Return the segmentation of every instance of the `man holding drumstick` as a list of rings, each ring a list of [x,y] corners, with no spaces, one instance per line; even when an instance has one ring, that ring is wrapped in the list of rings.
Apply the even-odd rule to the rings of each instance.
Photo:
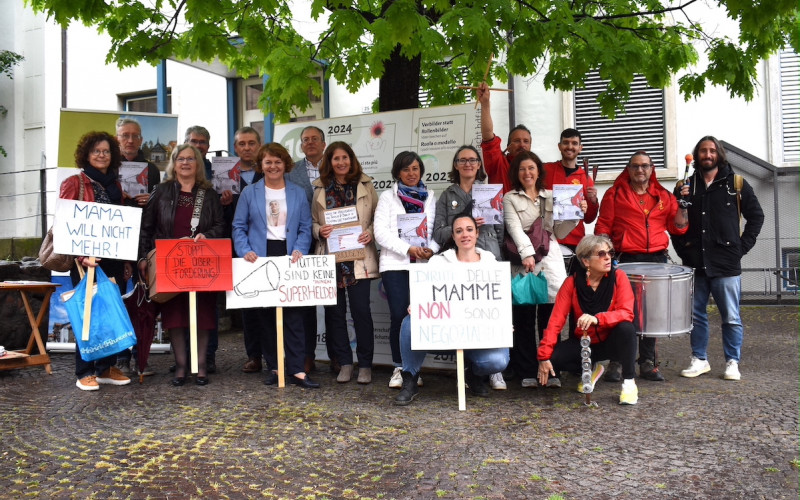
[[[618,254],[617,262],[644,262],[667,263],[667,250],[670,241],[667,232],[674,235],[683,235],[688,229],[688,209],[679,207],[676,198],[658,182],[651,158],[645,151],[637,151],[631,157],[625,168],[604,195],[600,209],[600,214],[594,230],[596,235],[606,235],[610,237]],[[652,337],[641,337],[639,341],[639,377],[653,381],[663,381],[656,358],[656,339]],[[617,359],[612,359],[604,377],[607,382],[620,382],[622,369]],[[684,186],[680,193],[688,196],[688,187]]]
[[[711,370],[707,357],[709,330],[707,307],[709,295],[713,297],[722,318],[722,335],[726,366],[723,376],[724,380],[739,380],[741,376],[738,368],[743,338],[743,327],[739,311],[741,292],[741,258],[753,248],[764,221],[764,215],[753,189],[741,176],[735,174],[727,161],[725,150],[716,138],[706,135],[697,144],[693,152],[695,172],[688,180],[688,186],[680,187],[682,196],[687,196],[690,227],[685,236],[673,238],[673,246],[685,265],[695,267],[693,306],[693,328],[691,335],[692,356],[690,366],[680,373],[685,377],[696,377]],[[740,228],[742,215],[747,220],[742,232]]]

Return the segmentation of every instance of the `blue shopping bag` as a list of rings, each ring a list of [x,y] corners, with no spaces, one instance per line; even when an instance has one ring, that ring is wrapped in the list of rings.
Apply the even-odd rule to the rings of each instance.
[[[536,305],[548,303],[548,286],[546,278],[543,271],[537,274],[530,272],[523,274],[519,274],[513,278],[511,282],[512,296],[512,305]]]
[[[95,267],[96,289],[92,299],[89,341],[82,340],[84,306],[86,294],[86,282],[88,274],[79,282],[71,296],[62,297],[83,361],[93,361],[115,354],[136,344],[136,336],[130,319],[121,297],[118,286],[109,280],[100,267]],[[72,292],[64,292],[68,296]]]

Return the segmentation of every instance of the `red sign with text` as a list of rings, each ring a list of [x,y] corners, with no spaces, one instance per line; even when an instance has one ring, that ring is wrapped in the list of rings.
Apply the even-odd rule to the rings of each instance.
[[[232,256],[231,241],[227,239],[205,239],[197,241],[190,239],[178,239],[174,240],[156,240],[156,274],[158,278],[159,292],[217,291],[225,291],[232,290]]]

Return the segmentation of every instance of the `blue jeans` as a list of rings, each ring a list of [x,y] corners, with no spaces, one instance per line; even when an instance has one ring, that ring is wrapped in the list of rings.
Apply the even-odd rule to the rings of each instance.
[[[472,372],[477,376],[485,376],[505,370],[509,362],[509,348],[494,348],[492,349],[474,349],[464,350],[465,357],[471,365]],[[411,350],[411,335],[410,318],[408,314],[402,321],[400,332],[400,345],[402,356],[402,370],[416,375],[420,370],[428,351]]]
[[[386,271],[382,273],[382,282],[385,293],[386,293],[390,316],[390,320],[389,337],[393,366],[402,366],[402,359],[399,341],[401,324],[407,313],[410,302],[409,279],[409,275],[408,271],[399,270],[397,271]]]
[[[713,297],[721,315],[722,325],[723,349],[726,361],[731,360],[740,361],[741,346],[743,339],[743,326],[741,321],[739,309],[741,294],[741,276],[710,278],[704,275],[695,274],[694,281],[693,314],[693,328],[691,334],[691,341],[692,355],[699,359],[707,359],[707,348],[709,340],[709,326],[707,310],[709,294]]]

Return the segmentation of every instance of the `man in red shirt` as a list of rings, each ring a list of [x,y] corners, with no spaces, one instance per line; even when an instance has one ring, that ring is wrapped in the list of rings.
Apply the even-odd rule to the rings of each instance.
[[[505,153],[501,148],[501,139],[493,133],[493,123],[490,110],[490,89],[484,81],[479,87],[477,94],[481,107],[481,128],[482,140],[481,147],[483,155],[483,165],[488,175],[488,179],[490,183],[503,185],[503,194],[512,189],[512,185],[508,177],[510,163],[519,151],[531,151],[532,137],[530,130],[523,125],[517,125],[509,132],[508,145]]]
[[[583,191],[588,207],[583,220],[565,237],[557,241],[574,251],[577,245],[585,234],[585,223],[592,223],[598,215],[599,202],[593,180],[577,163],[578,156],[582,150],[581,135],[579,131],[572,128],[567,128],[561,134],[558,147],[562,157],[561,161],[546,163],[542,166],[545,172],[544,187],[552,191],[554,184],[583,184]]]

